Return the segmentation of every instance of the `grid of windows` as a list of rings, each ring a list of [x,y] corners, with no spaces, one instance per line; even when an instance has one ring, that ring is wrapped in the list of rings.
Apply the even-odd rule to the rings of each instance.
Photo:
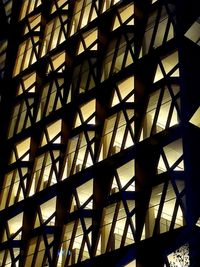
[[[151,266],[177,266],[184,263],[185,267],[191,262],[197,260],[192,258],[192,249],[197,246],[188,236],[185,230],[199,232],[199,210],[192,208],[197,201],[199,193],[199,183],[195,178],[198,169],[194,154],[200,147],[198,138],[200,125],[200,94],[196,88],[190,88],[199,81],[198,72],[194,66],[198,62],[200,34],[199,29],[199,15],[193,6],[190,17],[182,25],[179,17],[182,11],[178,3],[162,0],[151,1],[113,0],[47,0],[31,0],[11,1],[1,0],[0,10],[5,16],[5,24],[11,32],[0,41],[0,71],[2,87],[9,91],[2,90],[1,112],[7,110],[3,123],[2,136],[0,144],[6,152],[2,157],[0,192],[0,215],[3,219],[0,228],[0,258],[1,266],[24,266],[28,267],[57,266],[101,266],[107,262],[112,266],[146,267]],[[12,34],[16,31],[18,37],[13,39]],[[187,51],[190,56],[190,61],[186,55]]]

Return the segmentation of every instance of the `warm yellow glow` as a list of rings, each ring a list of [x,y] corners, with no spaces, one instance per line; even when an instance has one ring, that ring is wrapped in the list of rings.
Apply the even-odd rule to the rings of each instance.
[[[157,68],[154,80],[154,83],[158,81],[164,77],[163,73],[159,65],[158,64]]]
[[[97,41],[98,36],[98,32],[96,28],[95,30],[94,30],[85,37],[84,39],[86,47],[89,47],[96,39]]]
[[[164,147],[164,150],[163,148],[167,161],[167,163],[168,165],[170,169],[182,155],[183,154],[182,141],[183,140],[179,139],[171,143]],[[159,160],[158,167],[158,173],[167,171],[168,170],[167,165],[166,165],[162,156],[161,155]],[[173,169],[179,171],[184,171],[184,167],[183,160]]]
[[[92,99],[94,100],[90,101],[82,106],[81,108],[81,112],[84,120],[85,121],[95,112],[96,108],[96,100]],[[95,124],[95,116],[92,120],[93,121],[88,122],[91,124]]]
[[[83,184],[77,188],[78,197],[79,199],[80,205],[84,204],[93,193],[93,179],[92,179],[87,182]],[[90,203],[85,207],[91,209],[92,209],[92,203],[90,200]]]
[[[36,31],[38,32],[40,31],[41,23],[40,25],[41,19],[41,14],[38,15],[38,14],[34,16],[29,19],[29,27],[28,26],[25,28],[24,35],[28,33],[29,31],[29,29],[30,27],[32,31],[34,28],[35,33]]]
[[[134,6],[135,5],[131,4],[129,6],[125,8],[121,11],[120,12],[120,16],[123,24],[128,18],[129,20],[130,16],[130,15],[134,14]],[[134,22],[133,17],[130,22],[129,21],[128,25],[134,25]]]
[[[55,12],[57,9],[57,8],[61,8],[61,5],[63,10],[67,10],[68,8],[68,2],[67,4],[66,0],[57,0],[55,4],[53,4],[53,6],[51,10],[51,14]]]
[[[67,20],[67,16],[65,15],[61,15],[63,16],[57,17],[51,21],[46,25],[45,32],[45,36],[43,40],[41,56],[45,56],[48,51],[50,51],[66,40],[66,36],[65,34],[67,31],[67,24],[64,25],[66,26],[61,27],[61,21],[60,21],[61,19],[63,23]],[[63,28],[64,28],[65,32],[64,34]]]
[[[123,100],[132,90],[133,92],[134,86],[134,76],[132,76],[128,78],[118,84],[118,87],[120,91],[121,97]],[[134,102],[134,94],[129,101],[128,99],[127,102]]]
[[[191,118],[189,122],[198,127],[200,127],[200,106],[195,112]]]
[[[13,76],[15,76],[24,70],[37,61],[36,54],[37,51],[38,53],[38,45],[39,38],[38,36],[34,36],[34,37],[28,39],[21,44],[20,45],[18,51],[18,55],[15,62],[15,68],[14,66]],[[35,44],[37,43],[36,47],[33,50],[33,41]]]
[[[176,202],[176,196],[175,191],[171,182],[169,181],[163,207],[162,210],[161,216],[159,221],[160,229],[160,233],[163,233],[169,230],[173,215]],[[148,229],[147,233],[146,231],[147,236],[145,237],[150,237],[152,236],[155,224],[155,221],[158,215],[158,212],[162,197],[164,184],[161,184],[153,188],[149,205],[149,209],[147,214],[146,223],[146,229]],[[176,215],[174,228],[178,228],[182,226],[184,222],[183,217],[183,213],[179,205],[178,210],[178,211]],[[184,188],[184,183],[181,181],[176,181],[176,184],[181,192]]]
[[[9,221],[8,219],[8,224],[10,232],[10,234],[14,234],[15,233],[22,227],[23,213],[21,213],[11,219]]]
[[[185,36],[191,40],[192,41],[199,44],[197,45],[200,45],[199,39],[200,37],[200,23],[197,21],[195,21],[185,34]]]
[[[30,137],[21,142],[17,144],[17,147],[16,145],[18,156],[19,158],[25,154],[30,148],[30,143],[31,139]],[[29,158],[29,154],[24,158],[22,159],[24,160],[28,160]]]
[[[117,169],[117,171],[120,181],[120,185],[121,183],[122,189],[135,175],[135,160],[132,160],[128,162]],[[135,183],[132,183],[128,188],[127,190],[130,191],[134,191],[135,189]]]
[[[118,16],[116,16],[114,21],[113,30],[118,29],[116,28],[120,27],[120,22]]]
[[[53,57],[52,61],[53,65],[53,70],[57,70],[64,62],[65,64],[66,56],[65,52],[61,52],[63,53],[60,53]],[[62,69],[61,69],[57,72],[62,72]]]
[[[85,49],[89,48],[90,46],[90,50],[97,50],[98,46],[97,48],[97,43],[94,41],[97,41],[98,36],[98,32],[96,28],[95,30],[93,30],[88,33],[84,36],[83,41],[81,41],[79,46],[78,53],[79,54],[80,54],[85,51]]]
[[[21,84],[20,83],[17,94],[18,95],[22,94],[25,89],[26,92],[26,90],[31,93],[34,93],[35,91],[36,74],[36,73],[37,72],[34,72],[28,75],[23,78],[23,83],[24,87],[23,89]]]
[[[30,74],[32,75],[27,76],[24,80],[24,85],[26,89],[27,87],[27,89],[35,83],[36,79],[36,72],[32,73]],[[35,87],[34,87],[32,88],[30,88],[32,89],[28,91],[30,92],[35,92]]]
[[[56,197],[53,198],[47,201],[40,206],[41,210],[41,214],[42,214],[43,221],[45,221],[55,212],[56,208]],[[55,222],[55,217],[53,217],[53,218],[50,222],[50,223],[52,226]]]
[[[119,0],[113,0],[115,1],[111,0],[104,0],[104,4],[102,12],[104,12],[110,8],[111,6],[111,1],[113,6],[114,5],[118,3],[119,2],[121,1]]]
[[[155,75],[154,82],[156,82],[164,77],[164,74],[166,75],[167,74],[178,64],[178,53],[177,51],[168,56],[163,59],[162,60],[162,65],[164,69],[164,73],[163,72],[161,69],[160,65],[157,66],[156,74]],[[171,77],[178,77],[179,75],[179,69],[178,67],[171,75]]]
[[[79,114],[76,114],[75,122],[74,127],[74,128],[78,127],[82,124],[80,118]]]
[[[122,102],[120,101],[123,100],[132,92],[133,92],[134,88],[134,76],[132,76],[128,78],[119,83],[118,84],[119,93],[116,92],[118,91],[114,91],[114,94],[113,99],[111,105],[112,107]],[[134,94],[130,94],[132,95],[125,101],[128,102],[134,102]]]
[[[20,13],[19,20],[22,20],[27,14],[31,13],[34,9],[40,5],[41,5],[41,0],[31,0],[31,2],[28,0],[24,0],[23,3],[23,5]]]
[[[182,139],[179,139],[175,141],[164,147],[164,151],[167,158],[167,160],[170,168],[183,154]],[[183,161],[182,161],[177,165],[179,166],[176,166],[175,170],[183,171],[184,169]]]
[[[124,266],[126,267],[136,267],[136,260],[133,261],[128,264]]]
[[[169,91],[167,87],[165,87],[164,91],[164,95],[162,95],[162,93],[160,89],[154,92],[150,95],[149,103],[148,104],[147,111],[144,123],[143,135],[144,139],[150,136],[152,129],[154,134],[162,131],[167,127],[171,127],[179,123],[179,118],[176,106],[174,105],[172,101],[173,95],[175,96],[178,94],[179,90],[179,86],[174,85],[170,88],[172,88],[173,94]],[[161,94],[162,96],[161,104],[160,108],[158,105],[158,102],[160,98]],[[154,122],[155,118],[156,110],[158,116],[156,122],[155,120]],[[177,105],[179,106],[179,98],[177,101]],[[171,110],[172,114],[169,114]],[[169,115],[170,117],[170,121],[168,121],[169,119]],[[154,128],[153,129],[152,128],[154,124]],[[159,108],[159,112],[158,111]]]
[[[196,223],[196,226],[200,227],[200,218],[199,218]]]
[[[168,73],[173,69],[171,68],[174,68],[178,63],[178,53],[177,51],[173,53],[167,57],[165,57],[162,61],[163,66],[165,70],[166,75]],[[176,72],[171,75],[173,76],[179,76],[179,70],[180,69],[176,70]]]
[[[52,124],[48,126],[47,125],[48,138],[49,140],[47,141],[50,141],[57,135],[61,132],[61,125],[62,121],[60,120],[57,121]],[[59,139],[57,139],[53,142],[56,143],[60,143],[60,137]]]

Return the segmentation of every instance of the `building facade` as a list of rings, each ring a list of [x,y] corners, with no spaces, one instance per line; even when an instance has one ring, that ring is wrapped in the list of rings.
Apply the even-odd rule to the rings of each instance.
[[[154,267],[191,266],[200,266],[200,179],[199,169],[200,133],[200,12],[198,0],[173,0],[6,0],[0,0],[0,118],[0,266],[25,267],[104,266]]]

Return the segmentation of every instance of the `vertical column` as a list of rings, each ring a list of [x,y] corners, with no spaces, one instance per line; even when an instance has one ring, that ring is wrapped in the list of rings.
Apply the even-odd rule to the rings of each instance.
[[[198,67],[200,60],[200,47],[192,40],[191,40],[184,35],[200,15],[199,8],[199,4],[195,0],[191,0],[190,2],[183,0],[184,1],[176,0],[177,18],[177,34],[180,64],[181,90],[181,106],[183,147],[183,149],[185,168],[186,207],[186,223],[188,230],[191,234],[188,240],[190,253],[190,266],[197,266],[200,261],[200,238],[199,231],[196,231],[196,223],[200,216],[200,208],[199,204],[200,200],[200,190],[199,167],[200,162],[199,158],[200,144],[199,138],[200,134],[200,129],[191,123],[190,120],[199,107],[200,105],[200,92],[198,89],[200,82],[200,72]]]
[[[94,180],[94,185],[93,187],[94,193],[93,208],[94,212],[93,223],[92,244],[92,253],[96,253],[95,252],[97,248],[97,242],[99,238],[101,229],[100,229],[102,221],[103,214],[103,210],[105,206],[107,198],[109,194],[111,189],[112,175],[109,166],[102,166],[102,168],[97,170],[96,169],[96,174]],[[107,237],[106,226],[102,235],[103,240],[102,241],[103,248],[101,249],[105,249],[106,239],[107,241]]]
[[[18,26],[18,19],[22,3],[22,0],[17,2],[13,2],[12,12],[12,16],[9,27],[6,28],[7,33],[7,37],[8,43],[6,55],[5,70],[4,78],[1,82],[1,93],[0,98],[1,96],[0,107],[0,114],[4,114],[1,116],[0,133],[0,145],[1,151],[5,152],[0,154],[0,163],[1,161],[0,172],[2,178],[5,172],[5,165],[6,167],[10,156],[11,148],[5,140],[7,140],[7,135],[11,114],[15,96],[17,90],[16,85],[12,80],[12,74],[15,63],[18,48],[20,32],[22,30]],[[3,183],[3,179],[1,179],[0,184],[0,189]]]
[[[56,213],[56,221],[55,226],[56,226],[55,230],[56,230],[54,237],[53,257],[52,258],[52,266],[56,266],[57,264],[59,254],[61,246],[64,236],[63,227],[65,223],[66,225],[67,216],[69,213],[71,205],[72,199],[72,188],[68,185],[67,187],[60,184],[59,183],[57,194]],[[62,259],[64,265],[64,259],[66,259],[66,254],[67,250],[63,248],[63,254]]]
[[[153,233],[154,227],[153,228],[154,224],[151,222],[154,222],[155,218],[154,208],[152,206],[152,208],[147,210],[145,222],[145,238],[149,238],[151,237]]]
[[[20,251],[20,257],[19,266],[21,267],[25,266],[26,258],[28,254],[28,247],[29,241],[31,237],[31,232],[34,227],[35,220],[36,216],[36,207],[37,203],[33,202],[31,198],[30,198],[26,200],[24,211],[23,222],[23,226],[22,235],[21,239],[23,243],[22,244]]]

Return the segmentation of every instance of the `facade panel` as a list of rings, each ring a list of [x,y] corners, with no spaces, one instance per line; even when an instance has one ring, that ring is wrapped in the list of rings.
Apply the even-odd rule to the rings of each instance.
[[[0,111],[1,115],[0,138],[1,153],[0,158],[0,218],[0,266],[23,266],[27,267],[58,266],[101,266],[105,264],[112,266],[146,267],[199,266],[200,258],[200,209],[198,204],[200,200],[199,158],[200,110],[200,94],[198,89],[200,82],[198,65],[200,60],[200,28],[198,3],[194,0],[188,1],[148,0],[102,0],[33,0],[1,0],[0,5],[0,25],[2,25],[0,45],[0,80],[1,94]]]

